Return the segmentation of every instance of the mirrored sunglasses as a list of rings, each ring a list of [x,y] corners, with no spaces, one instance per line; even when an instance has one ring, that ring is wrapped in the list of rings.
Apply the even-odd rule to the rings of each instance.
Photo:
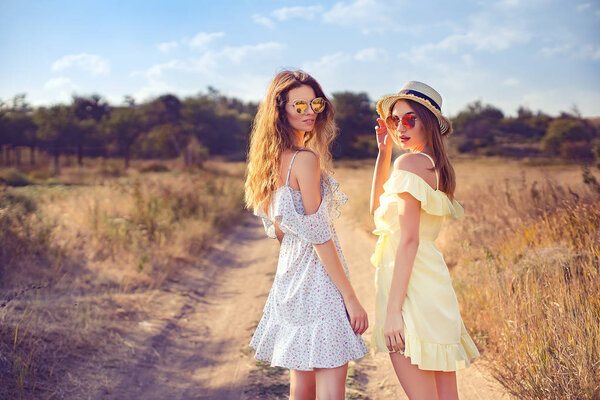
[[[297,100],[292,103],[290,103],[298,114],[305,114],[308,109],[309,104],[314,113],[319,113],[323,112],[326,106],[326,101],[323,97],[318,97],[314,99],[309,103],[305,100]]]
[[[390,115],[386,120],[388,127],[393,130],[397,130],[401,124],[405,129],[409,130],[414,128],[416,124],[417,117],[412,114],[405,114],[401,117],[394,115]]]

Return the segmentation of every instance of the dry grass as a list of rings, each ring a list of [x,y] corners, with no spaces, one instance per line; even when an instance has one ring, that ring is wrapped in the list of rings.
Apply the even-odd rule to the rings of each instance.
[[[455,163],[458,178],[457,197],[466,208],[466,217],[461,220],[447,223],[437,241],[450,267],[465,322],[480,347],[496,378],[514,397],[526,399],[600,399],[600,241],[600,203],[598,194],[591,185],[584,185],[580,166],[575,165],[535,166],[499,159],[459,160]],[[368,192],[372,171],[372,163],[353,163],[338,165],[338,177],[352,201],[349,205],[356,220],[364,229],[372,230],[372,221],[368,217]]]
[[[13,398],[70,398],[110,383],[101,381],[82,382],[84,369],[99,368],[100,361],[110,363],[108,349],[121,339],[120,330],[123,321],[141,319],[154,299],[159,297],[167,279],[183,266],[201,267],[200,256],[216,238],[220,229],[237,220],[242,211],[243,164],[208,162],[202,170],[183,170],[166,162],[167,173],[142,172],[147,163],[140,162],[127,172],[119,170],[119,162],[109,161],[79,167],[66,167],[58,178],[37,170],[28,171],[28,176],[39,185],[0,188],[0,325],[0,387]]]

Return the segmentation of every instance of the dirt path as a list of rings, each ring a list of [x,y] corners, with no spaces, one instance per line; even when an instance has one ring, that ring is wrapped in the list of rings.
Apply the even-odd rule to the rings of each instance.
[[[247,346],[254,328],[260,317],[276,268],[278,245],[276,241],[266,238],[262,225],[256,218],[248,217],[228,234],[203,262],[205,268],[185,270],[171,282],[171,294],[163,294],[154,299],[157,309],[150,321],[141,322],[139,336],[126,339],[138,343],[126,377],[102,398],[187,399],[231,399],[276,398],[278,394],[257,392],[253,386],[267,384],[271,378],[285,383],[288,374],[280,371],[278,376],[270,375],[269,368],[260,372]],[[352,280],[361,301],[371,316],[374,308],[373,271],[369,259],[375,239],[345,219],[337,221],[336,227],[350,267]],[[375,399],[406,398],[396,379],[386,354],[369,355],[356,363],[353,390],[360,395],[353,398]],[[494,384],[480,368],[476,366],[458,374],[461,399],[504,399],[498,384]],[[370,329],[364,336],[368,344],[371,334]],[[286,389],[279,383],[279,395]]]
[[[207,305],[205,309],[204,320],[209,323],[209,341],[204,347],[205,360],[211,360],[198,370],[204,377],[204,397],[217,399],[241,398],[247,385],[248,369],[252,368],[251,355],[241,351],[246,347],[252,332],[244,327],[253,327],[260,317],[276,266],[278,247],[276,241],[266,238],[261,224],[254,218],[249,218],[244,225],[234,230],[218,250],[210,254],[215,285],[206,294]],[[359,297],[370,314],[374,308],[373,271],[369,259],[375,239],[342,217],[337,223],[336,227],[351,270],[351,277]],[[360,392],[372,399],[406,398],[396,379],[387,356],[382,353],[375,356],[370,355],[356,363],[356,377]],[[493,381],[476,365],[458,374],[461,399],[496,399],[507,398],[498,384]],[[371,333],[369,329],[365,335],[365,340],[369,342]]]
[[[144,319],[132,326],[128,323],[119,333],[119,345],[114,347],[113,360],[103,361],[104,369],[95,372],[105,375],[101,379],[107,383],[96,389],[94,399],[167,399],[172,400],[203,399],[238,400],[248,388],[248,375],[253,363],[246,349],[251,335],[250,329],[259,317],[271,284],[277,261],[278,243],[265,239],[263,226],[256,218],[243,218],[241,224],[232,229],[196,267],[184,269],[154,293],[144,307],[147,311]]]

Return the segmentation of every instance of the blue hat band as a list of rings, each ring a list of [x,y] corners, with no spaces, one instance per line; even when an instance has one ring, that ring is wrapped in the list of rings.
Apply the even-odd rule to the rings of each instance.
[[[441,107],[432,99],[428,96],[420,92],[413,90],[406,89],[401,91],[400,90],[399,94],[404,94],[413,95],[422,99],[426,100],[432,104],[437,110],[441,112]]]

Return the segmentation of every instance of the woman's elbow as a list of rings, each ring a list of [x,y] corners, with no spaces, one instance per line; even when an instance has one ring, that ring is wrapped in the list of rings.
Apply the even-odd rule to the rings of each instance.
[[[416,234],[415,236],[410,235],[405,237],[400,238],[400,240],[398,244],[398,247],[403,249],[404,251],[413,249],[417,249],[419,245],[419,238]]]

